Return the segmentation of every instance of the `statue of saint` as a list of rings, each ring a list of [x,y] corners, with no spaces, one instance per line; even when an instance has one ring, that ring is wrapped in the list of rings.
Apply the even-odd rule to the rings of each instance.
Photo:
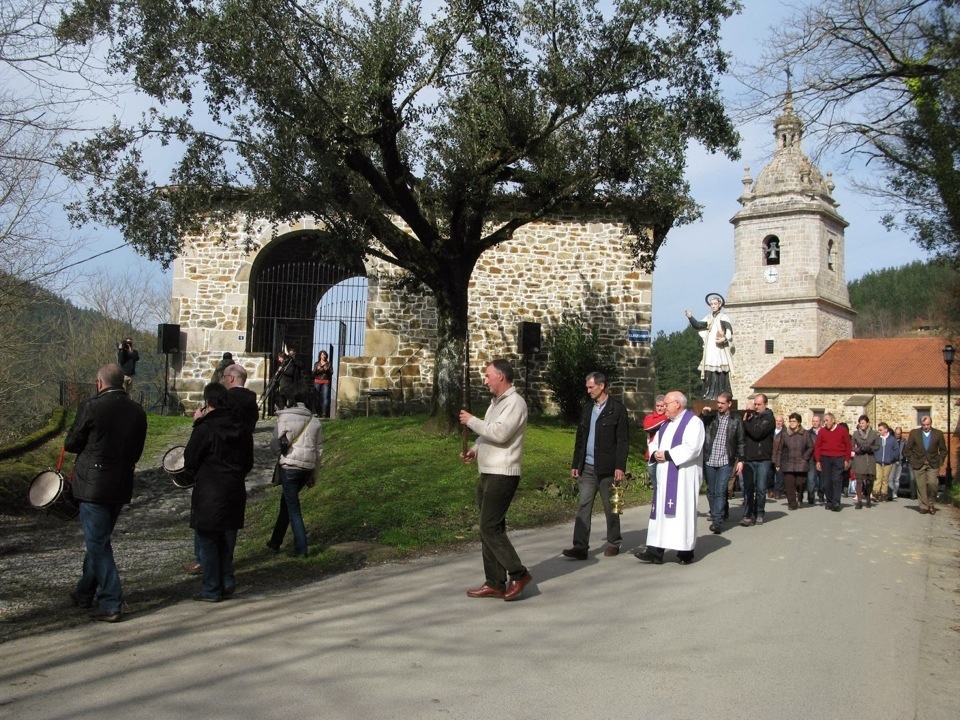
[[[734,352],[732,323],[727,315],[722,310],[725,304],[723,296],[716,293],[709,293],[705,299],[712,312],[701,320],[696,320],[689,309],[685,314],[693,328],[697,329],[704,343],[702,358],[699,368],[703,382],[701,393],[702,398],[715,400],[722,391],[731,392],[730,375],[732,367],[732,356]]]

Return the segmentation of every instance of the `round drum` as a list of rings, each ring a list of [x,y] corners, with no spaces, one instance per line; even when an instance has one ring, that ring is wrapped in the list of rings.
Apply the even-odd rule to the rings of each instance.
[[[30,503],[34,508],[44,510],[57,517],[66,520],[70,520],[76,517],[79,511],[79,507],[72,495],[72,486],[64,480],[63,476],[57,471],[50,471],[42,472],[34,478],[30,485],[28,495]]]
[[[189,480],[184,476],[184,456],[185,446],[175,446],[167,451],[164,455],[162,462],[163,469],[170,475],[173,482],[178,488],[188,488],[193,486],[194,481],[191,477]]]

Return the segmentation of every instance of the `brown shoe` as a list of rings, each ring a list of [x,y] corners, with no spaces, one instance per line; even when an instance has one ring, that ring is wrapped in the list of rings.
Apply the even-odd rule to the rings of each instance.
[[[604,556],[609,557],[617,556],[621,549],[617,546],[608,545],[604,551]]]
[[[936,514],[937,510],[937,508],[936,507],[931,505],[929,509],[929,513],[932,515]]]
[[[504,601],[512,601],[520,598],[524,589],[532,580],[532,575],[528,572],[515,581],[509,584],[507,589],[503,596]]]
[[[183,567],[183,573],[194,575],[202,573],[202,567],[200,563],[196,562],[188,562]]]
[[[467,596],[474,598],[503,598],[505,593],[503,591],[483,583],[480,587],[467,590]]]

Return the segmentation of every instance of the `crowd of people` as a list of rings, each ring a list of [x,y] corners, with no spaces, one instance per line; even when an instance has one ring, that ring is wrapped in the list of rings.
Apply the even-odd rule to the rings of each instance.
[[[253,433],[260,413],[256,394],[245,387],[247,372],[240,364],[222,362],[216,371],[217,380],[203,388],[203,404],[195,411],[193,429],[183,453],[182,484],[192,486],[190,526],[194,531],[194,560],[183,567],[187,573],[200,575],[201,585],[193,600],[215,603],[234,594],[237,585],[232,562],[238,532],[244,525],[246,503],[245,479],[254,465]],[[97,375],[97,395],[81,404],[65,440],[65,450],[77,454],[72,483],[72,494],[77,503],[86,549],[82,576],[70,597],[76,607],[92,609],[91,619],[110,622],[120,621],[123,613],[122,587],[112,552],[112,533],[123,506],[131,502],[135,466],[143,450],[147,428],[146,413],[124,391],[125,371],[119,364],[102,366]],[[311,483],[322,453],[322,429],[319,418],[309,407],[316,405],[308,392],[295,393],[289,406],[279,410],[272,446],[278,454],[278,482],[282,487],[278,516],[267,548],[279,552],[288,528],[293,528],[293,556],[306,556],[308,549],[299,498],[300,490]]]
[[[662,564],[666,550],[675,550],[680,564],[694,562],[698,496],[705,479],[711,533],[720,534],[730,517],[730,503],[738,486],[742,494],[740,526],[763,525],[767,501],[785,497],[790,511],[805,503],[839,512],[842,496],[855,495],[855,509],[896,499],[901,478],[908,477],[917,494],[921,514],[936,514],[938,472],[946,457],[945,438],[927,416],[907,434],[880,421],[875,431],[863,414],[852,432],[831,413],[814,416],[810,428],[803,428],[800,414],[774,415],[763,393],[752,398],[741,415],[734,411],[732,393],[724,391],[698,415],[688,408],[684,394],[674,391],[655,398],[655,409],[644,420],[652,494],[646,545],[633,554],[644,563]],[[232,558],[239,528],[243,528],[246,502],[245,480],[253,465],[253,435],[259,412],[255,393],[245,388],[246,370],[225,356],[216,381],[206,385],[184,453],[184,475],[193,483],[190,524],[195,533],[195,560],[183,568],[202,577],[195,601],[218,602],[236,592]],[[123,389],[126,372],[120,365],[106,365],[97,373],[97,396],[81,404],[64,448],[77,454],[73,485],[87,550],[81,578],[70,597],[78,607],[91,608],[97,599],[93,619],[115,622],[122,616],[122,591],[111,547],[111,533],[123,506],[131,501],[134,469],[144,446],[147,416]],[[461,455],[462,462],[478,464],[477,498],[484,582],[466,593],[473,598],[519,599],[533,578],[506,534],[506,515],[519,486],[528,406],[513,386],[513,367],[503,359],[486,364],[483,379],[493,398],[482,419],[463,409],[459,421],[478,437]],[[586,399],[574,441],[570,475],[580,490],[571,546],[561,553],[572,560],[587,560],[594,503],[599,494],[606,519],[604,557],[619,555],[622,542],[620,515],[613,502],[614,489],[624,481],[629,448],[628,411],[609,391],[605,375],[594,371],[585,378]],[[281,402],[271,447],[278,453],[278,483],[283,487],[277,519],[267,547],[278,553],[289,527],[293,534],[293,556],[306,556],[309,548],[298,494],[312,483],[324,448],[319,415],[329,404],[329,360],[322,351],[314,368],[314,392],[296,386],[296,356],[281,354],[276,378]],[[294,377],[294,385],[283,385],[284,377]]]
[[[907,433],[882,421],[873,430],[869,416],[861,414],[853,431],[829,412],[813,416],[810,428],[803,428],[801,414],[775,415],[768,406],[768,397],[762,393],[749,400],[741,416],[733,411],[733,397],[725,391],[698,416],[704,426],[702,470],[706,483],[711,532],[720,534],[730,515],[729,504],[738,488],[742,495],[742,512],[738,523],[745,528],[763,524],[767,501],[786,499],[789,510],[820,504],[829,511],[840,511],[843,498],[853,497],[855,510],[897,499],[904,478],[917,495],[919,513],[935,515],[939,471],[947,455],[944,433],[932,427],[930,416],[924,416],[919,427]],[[664,396],[656,397],[655,411],[643,419],[651,450],[648,467],[655,488],[661,475],[656,454],[651,453],[661,428],[668,419]]]
[[[840,511],[844,497],[853,497],[855,510],[896,499],[904,478],[916,494],[920,514],[936,514],[938,475],[947,453],[943,432],[932,427],[930,416],[923,416],[920,426],[907,433],[882,421],[873,430],[868,416],[861,414],[853,431],[829,412],[813,416],[810,428],[803,428],[801,414],[774,415],[766,395],[761,393],[749,400],[743,413],[735,412],[732,394],[724,390],[698,414],[687,407],[687,397],[676,391],[655,397],[655,409],[643,418],[643,429],[647,434],[647,465],[653,493],[646,545],[633,554],[642,561],[660,565],[667,549],[675,550],[680,564],[693,563],[696,540],[697,501],[701,487],[705,482],[711,533],[720,534],[730,519],[730,504],[738,490],[741,494],[740,527],[763,526],[768,501],[786,500],[789,511],[818,504],[832,512]],[[586,380],[588,399],[577,435],[572,476],[580,480],[580,506],[575,523],[573,547],[563,550],[563,556],[576,560],[588,559],[590,515],[595,494],[600,493],[608,523],[604,556],[618,555],[621,541],[620,524],[609,503],[610,488],[626,468],[626,428],[616,433],[616,403],[606,394],[604,376],[593,372]]]

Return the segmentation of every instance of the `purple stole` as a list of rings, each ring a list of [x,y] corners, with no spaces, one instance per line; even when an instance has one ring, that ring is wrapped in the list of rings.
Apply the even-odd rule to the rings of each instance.
[[[672,518],[676,516],[679,475],[678,465],[673,460],[667,460],[666,509],[663,515],[668,518]],[[678,427],[673,437],[671,447],[676,447],[681,444],[685,429],[690,420],[695,416],[691,410],[685,410],[679,421]],[[662,449],[661,442],[669,423],[663,423],[658,433],[658,449]],[[657,519],[656,495],[654,496],[651,505],[650,520]]]

